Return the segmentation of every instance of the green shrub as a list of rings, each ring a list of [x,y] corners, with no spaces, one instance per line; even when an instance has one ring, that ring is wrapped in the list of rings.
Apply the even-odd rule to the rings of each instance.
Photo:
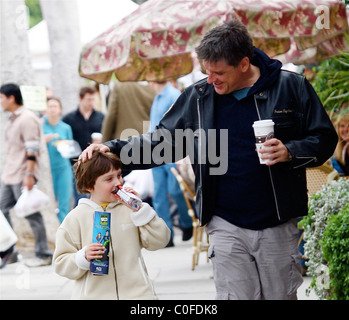
[[[308,270],[307,274],[312,276],[312,281],[310,286],[307,290],[308,292],[313,289],[317,296],[321,299],[325,299],[331,297],[333,290],[331,287],[330,270],[330,263],[323,255],[323,249],[321,243],[321,241],[324,236],[324,232],[329,222],[329,217],[337,214],[349,204],[349,179],[340,178],[338,181],[333,181],[328,185],[324,185],[322,189],[309,198],[309,212],[308,216],[304,217],[299,225],[305,229],[304,237],[305,241],[304,250],[304,254],[308,259],[307,264]]]
[[[327,226],[323,234],[323,239],[319,242],[322,247],[323,255],[324,259],[328,262],[329,266],[330,286],[331,291],[329,299],[336,300],[349,300],[349,205],[343,209],[336,215],[330,216],[327,221]]]

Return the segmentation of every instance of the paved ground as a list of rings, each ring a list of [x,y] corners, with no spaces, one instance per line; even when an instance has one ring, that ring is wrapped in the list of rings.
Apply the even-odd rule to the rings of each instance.
[[[176,235],[175,240],[175,247],[162,249],[154,252],[144,251],[144,257],[150,277],[154,280],[154,286],[160,300],[212,300],[215,296],[215,292],[214,283],[212,277],[212,264],[206,262],[206,253],[201,253],[199,264],[193,272],[191,269],[191,241],[187,242],[181,241],[180,235]],[[8,265],[0,271],[0,300],[24,300],[28,299],[39,300],[43,299],[48,300],[70,299],[73,282],[54,273],[52,266],[48,266],[35,268],[28,268],[23,263],[19,262],[14,264]],[[310,278],[305,276],[303,285],[298,289],[298,298],[301,300],[316,300],[317,298],[313,292],[309,297],[304,294],[310,283]]]

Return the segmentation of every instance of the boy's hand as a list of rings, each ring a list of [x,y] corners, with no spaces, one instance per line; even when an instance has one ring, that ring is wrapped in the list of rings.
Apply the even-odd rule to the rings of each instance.
[[[135,195],[139,198],[140,198],[140,195],[132,188],[128,186],[124,186],[123,189],[124,190],[127,192],[131,193]]]
[[[128,186],[123,186],[123,190],[127,192],[131,193],[135,195],[139,198],[141,199],[140,195],[132,188]],[[132,210],[136,212],[137,211],[142,207],[143,203],[138,209],[138,210],[136,210],[123,201],[122,200],[119,196],[120,201],[123,203]]]
[[[105,251],[105,247],[100,243],[92,243],[86,247],[85,253],[85,257],[88,262],[89,260],[89,262],[94,259],[100,259],[102,258]]]

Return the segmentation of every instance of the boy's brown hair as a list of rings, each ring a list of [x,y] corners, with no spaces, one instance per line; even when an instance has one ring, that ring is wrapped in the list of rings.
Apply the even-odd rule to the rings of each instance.
[[[104,153],[98,151],[94,151],[91,159],[85,162],[79,161],[75,163],[74,167],[76,182],[77,191],[82,194],[90,193],[87,189],[92,189],[94,186],[97,178],[102,175],[108,172],[112,169],[118,170],[122,167],[122,163],[118,156],[110,152]]]

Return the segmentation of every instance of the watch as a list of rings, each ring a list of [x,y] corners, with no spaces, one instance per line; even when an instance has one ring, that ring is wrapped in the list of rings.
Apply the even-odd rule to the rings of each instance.
[[[30,172],[27,171],[26,174],[26,176],[30,176],[35,177],[34,173]]]

